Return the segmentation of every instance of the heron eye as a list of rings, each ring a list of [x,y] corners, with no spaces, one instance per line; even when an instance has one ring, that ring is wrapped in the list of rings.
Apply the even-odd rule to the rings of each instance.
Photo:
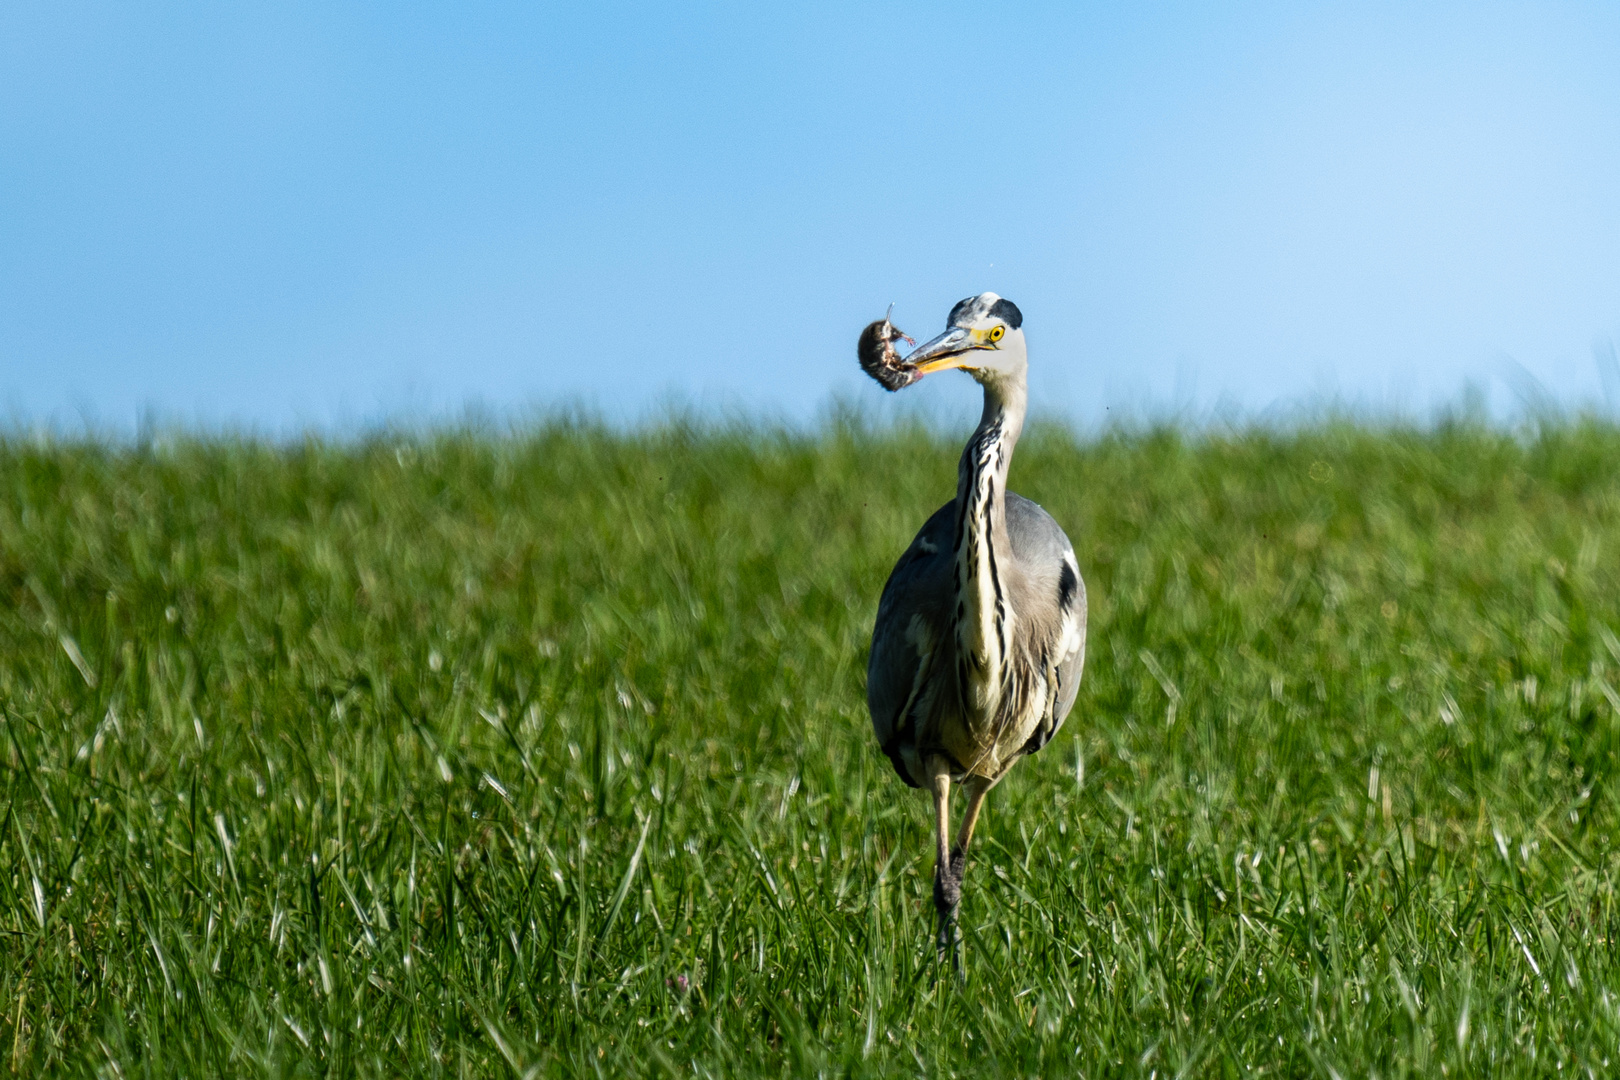
[[[991,329],[988,336],[991,342],[997,342],[1004,336],[1004,327],[998,325]]]

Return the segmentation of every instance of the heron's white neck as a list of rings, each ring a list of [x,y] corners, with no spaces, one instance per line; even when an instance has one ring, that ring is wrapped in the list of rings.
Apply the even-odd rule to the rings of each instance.
[[[980,716],[992,716],[998,703],[1012,635],[1014,617],[1004,570],[1010,555],[1005,506],[1006,480],[1013,450],[1022,430],[1027,402],[1026,384],[1020,372],[1019,376],[984,382],[983,417],[964,450],[959,466],[955,539],[956,631],[959,672],[968,705]]]

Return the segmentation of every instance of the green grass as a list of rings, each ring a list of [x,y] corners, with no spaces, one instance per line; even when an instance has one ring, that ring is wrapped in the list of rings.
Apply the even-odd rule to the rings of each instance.
[[[1020,446],[1011,484],[1044,504],[1072,535],[1091,594],[1091,648],[1078,704],[1061,735],[992,794],[969,864],[963,909],[966,985],[941,976],[932,950],[928,812],[873,746],[862,691],[869,626],[886,572],[923,518],[952,492],[958,443],[921,431],[830,426],[814,435],[672,427],[625,435],[562,423],[511,436],[474,431],[339,443],[169,438],[145,450],[0,439],[0,1072],[121,1077],[633,1075],[1602,1076],[1620,1069],[1620,478],[1620,428],[1567,419],[1518,436],[1462,421],[1424,429],[1328,423],[1291,432],[1115,434],[1087,441],[1039,429]]]

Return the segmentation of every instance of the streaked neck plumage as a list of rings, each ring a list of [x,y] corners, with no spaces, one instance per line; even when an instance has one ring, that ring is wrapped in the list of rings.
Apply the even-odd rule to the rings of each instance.
[[[984,401],[982,419],[963,451],[959,466],[955,536],[956,634],[959,681],[967,708],[977,718],[992,723],[998,710],[1016,614],[1011,605],[1005,571],[1011,553],[1006,518],[1006,480],[1013,450],[1023,428],[1028,393],[1022,369],[1013,373],[983,379]]]

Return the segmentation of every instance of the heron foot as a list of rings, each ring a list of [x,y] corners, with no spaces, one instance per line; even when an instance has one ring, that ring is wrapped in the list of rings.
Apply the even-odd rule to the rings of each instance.
[[[952,849],[947,862],[936,867],[934,895],[938,920],[937,950],[941,961],[949,954],[953,968],[960,978],[962,974],[960,938],[956,926],[956,918],[961,896],[961,887],[965,866],[965,852],[959,847]]]
[[[960,902],[961,890],[960,858],[953,853],[950,865],[943,865],[937,868],[934,883],[934,899],[936,910],[942,918],[954,914]]]

